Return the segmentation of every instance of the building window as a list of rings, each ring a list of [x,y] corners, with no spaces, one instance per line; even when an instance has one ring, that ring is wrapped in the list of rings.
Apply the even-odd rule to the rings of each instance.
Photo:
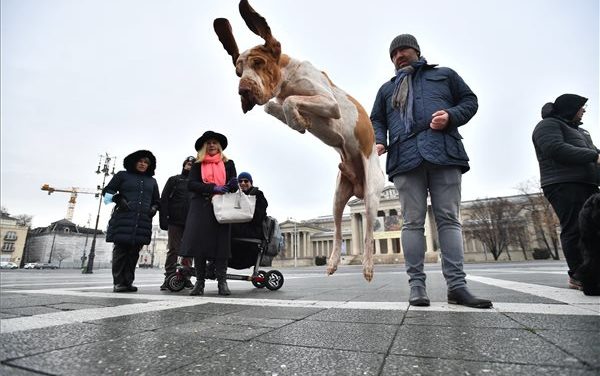
[[[15,243],[11,242],[5,242],[2,246],[1,252],[13,252],[15,249]]]
[[[4,240],[14,241],[17,240],[17,233],[14,231],[9,231],[5,233]]]

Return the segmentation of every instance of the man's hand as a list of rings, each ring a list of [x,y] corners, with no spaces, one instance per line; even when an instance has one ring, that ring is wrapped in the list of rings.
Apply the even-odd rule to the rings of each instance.
[[[443,110],[439,110],[432,114],[432,119],[429,127],[435,130],[442,130],[446,128],[448,124],[449,120],[449,116],[447,112]]]
[[[382,154],[386,153],[386,149],[384,145],[382,144],[376,144],[376,149],[378,156],[382,155]]]

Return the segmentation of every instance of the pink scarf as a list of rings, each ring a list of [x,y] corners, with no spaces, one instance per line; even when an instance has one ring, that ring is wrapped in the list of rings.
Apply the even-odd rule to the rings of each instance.
[[[226,173],[224,163],[221,156],[221,152],[212,156],[206,155],[201,163],[201,169],[202,179],[204,183],[211,183],[215,184],[219,186],[225,185],[226,179]]]

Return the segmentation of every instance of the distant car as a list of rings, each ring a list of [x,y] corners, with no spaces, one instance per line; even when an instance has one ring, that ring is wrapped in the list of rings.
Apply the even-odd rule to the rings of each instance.
[[[47,263],[43,263],[39,264],[39,263],[34,266],[35,269],[58,269],[58,266],[53,264]]]
[[[0,269],[18,269],[18,265],[16,263],[12,262],[0,262]]]
[[[38,265],[38,263],[27,263],[24,265],[24,269],[35,269],[36,265]]]

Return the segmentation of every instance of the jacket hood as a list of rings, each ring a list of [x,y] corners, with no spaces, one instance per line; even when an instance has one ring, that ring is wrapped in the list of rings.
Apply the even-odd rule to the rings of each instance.
[[[581,107],[587,102],[588,98],[583,97],[575,94],[564,94],[558,97],[557,97],[554,103],[549,102],[544,105],[541,112],[542,118],[553,117],[559,118],[569,122],[571,122]]]
[[[135,167],[138,160],[142,158],[147,158],[150,160],[150,164],[148,168],[145,173],[145,175],[150,176],[154,176],[156,167],[156,159],[154,155],[150,151],[146,150],[139,150],[130,154],[124,158],[123,165],[126,170],[131,173],[138,173]]]

